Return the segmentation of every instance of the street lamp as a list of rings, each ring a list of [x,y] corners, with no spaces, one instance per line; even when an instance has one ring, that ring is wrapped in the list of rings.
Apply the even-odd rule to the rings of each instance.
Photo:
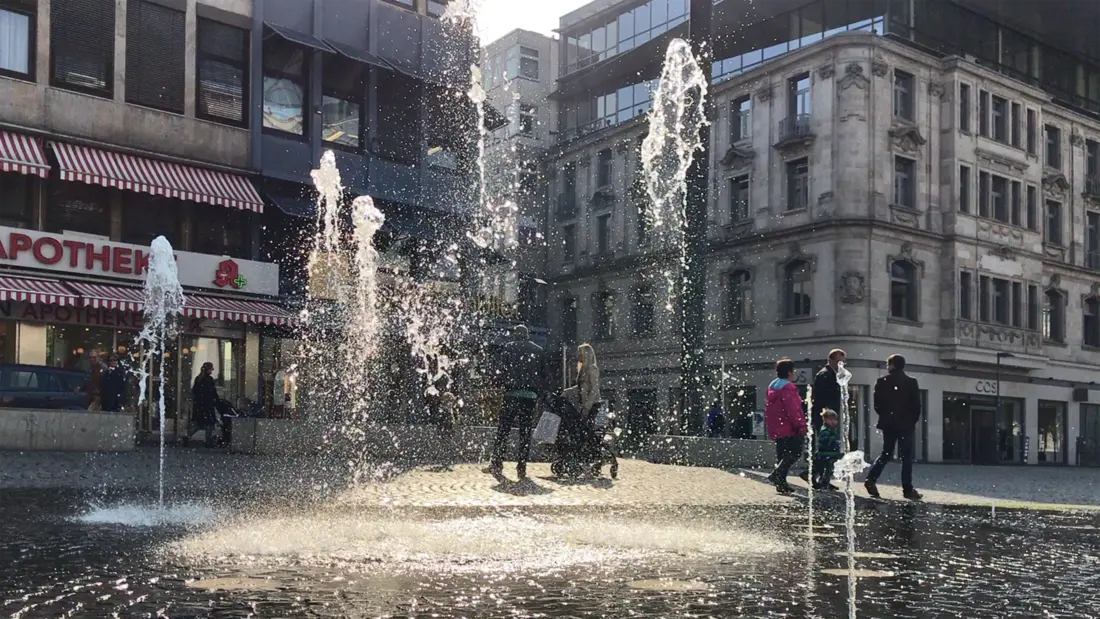
[[[710,125],[704,122],[700,135],[702,147],[696,152],[688,172],[684,233],[685,253],[682,295],[683,326],[681,336],[680,374],[681,380],[681,412],[693,424],[702,421],[704,392],[703,377],[705,373],[705,315],[706,279],[705,256],[708,248],[707,231],[707,211],[710,167]],[[711,26],[714,0],[690,0],[689,19],[689,41],[692,52],[706,76],[710,77],[713,57]],[[707,97],[704,102],[703,117],[709,121],[713,118],[711,98]]]

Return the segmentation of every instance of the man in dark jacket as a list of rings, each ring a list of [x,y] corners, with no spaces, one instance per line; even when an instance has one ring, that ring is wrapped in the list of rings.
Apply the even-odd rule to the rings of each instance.
[[[815,376],[812,388],[812,398],[811,423],[815,437],[820,433],[823,423],[822,411],[826,409],[833,410],[839,414],[841,410],[841,394],[839,385],[837,381],[837,372],[839,368],[839,364],[846,361],[846,353],[841,349],[834,349],[829,352],[826,365]],[[815,439],[811,444],[811,450],[813,454],[817,453],[818,443]],[[809,482],[809,471],[807,470],[799,474],[802,479]]]
[[[218,397],[215,381],[212,376],[213,366],[212,362],[207,362],[202,365],[200,373],[196,378],[192,388],[192,415],[191,419],[192,427],[188,435],[188,439],[199,430],[205,430],[205,444],[209,447],[213,447],[214,433],[214,428],[216,420],[216,408]]]
[[[883,452],[877,459],[868,474],[865,486],[871,497],[880,497],[876,483],[887,463],[893,459],[895,447],[902,462],[902,484],[905,498],[915,500],[922,498],[913,485],[912,476],[914,432],[921,415],[921,400],[918,381],[904,373],[905,359],[896,353],[888,358],[888,374],[877,381],[874,390],[874,407],[878,417],[877,427],[883,434]]]
[[[102,411],[117,412],[121,410],[126,388],[126,370],[119,365],[118,358],[113,355],[109,358],[106,371],[102,375],[100,389],[101,395]]]
[[[503,471],[503,461],[511,428],[515,426],[519,432],[519,440],[517,460],[517,475],[522,481],[526,476],[526,462],[529,455],[533,413],[540,393],[544,389],[542,373],[544,359],[542,348],[530,340],[528,327],[519,324],[513,331],[514,340],[506,343],[500,353],[496,370],[496,377],[504,391],[503,405],[500,414],[498,429],[491,456],[490,472],[498,477]]]

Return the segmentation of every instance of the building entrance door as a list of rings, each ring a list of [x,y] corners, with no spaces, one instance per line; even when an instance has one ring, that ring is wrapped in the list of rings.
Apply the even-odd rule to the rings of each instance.
[[[998,431],[997,416],[995,407],[976,405],[971,407],[970,424],[970,463],[987,465],[998,463]]]

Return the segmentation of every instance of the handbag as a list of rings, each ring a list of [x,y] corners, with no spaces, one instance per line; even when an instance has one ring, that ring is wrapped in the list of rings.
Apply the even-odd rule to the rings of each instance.
[[[561,419],[559,415],[549,411],[544,411],[540,417],[532,436],[533,441],[537,444],[554,444],[559,431]]]
[[[610,416],[611,418],[610,408],[608,400],[600,400],[598,404],[598,409],[595,418],[594,425],[598,428],[606,428],[610,423]]]

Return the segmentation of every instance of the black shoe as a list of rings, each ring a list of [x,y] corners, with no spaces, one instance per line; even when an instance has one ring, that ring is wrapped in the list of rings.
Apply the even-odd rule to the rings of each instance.
[[[501,476],[503,473],[503,464],[494,462],[490,464],[490,466],[484,471],[494,476]]]
[[[831,491],[839,491],[840,489],[835,485],[830,483],[826,485],[826,489],[830,490]]]
[[[793,493],[793,488],[785,481],[781,481],[774,484],[778,493],[782,495],[789,495]]]
[[[871,480],[866,480],[864,485],[868,493],[871,497],[878,498],[882,498],[878,490],[876,482]]]
[[[906,499],[914,501],[921,501],[923,498],[923,496],[913,488],[903,490],[903,495]]]
[[[809,474],[808,470],[804,470],[798,475],[800,479],[801,479],[805,482],[809,483]]]

